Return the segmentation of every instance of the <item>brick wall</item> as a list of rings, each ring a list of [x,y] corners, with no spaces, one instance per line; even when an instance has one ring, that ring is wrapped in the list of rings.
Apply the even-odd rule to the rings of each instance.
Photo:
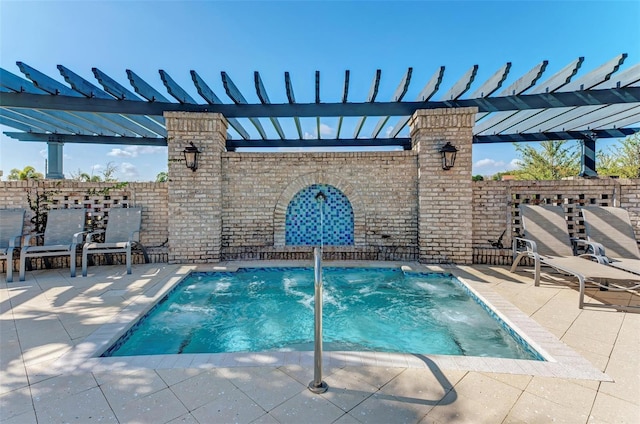
[[[560,181],[482,181],[473,183],[473,227],[474,263],[487,263],[506,264],[511,262],[511,251],[491,249],[489,240],[495,240],[506,230],[503,240],[504,247],[510,248],[512,236],[521,233],[521,229],[518,208],[518,204],[549,204],[562,205],[566,214],[569,234],[574,237],[585,238],[584,224],[579,213],[579,207],[591,205],[623,207],[629,211],[636,234],[636,238],[640,241],[640,180],[602,178],[604,179],[576,179]]]
[[[285,214],[288,203],[298,191],[312,184],[329,184],[341,190],[348,198],[354,210],[354,245],[325,249],[337,258],[354,259],[394,259],[413,260],[417,259],[415,246],[417,241],[416,169],[417,155],[411,151],[392,152],[324,153],[246,153],[226,152],[222,154],[222,194],[223,200],[222,223],[222,255],[224,259],[256,258],[311,259],[311,248],[285,246]]]
[[[413,148],[418,154],[418,244],[420,251],[420,261],[430,263],[450,262],[464,264],[472,263],[472,225],[471,221],[472,207],[471,203],[472,189],[471,171],[472,167],[472,129],[478,108],[460,108],[458,109],[440,109],[416,111],[409,122]],[[448,141],[458,149],[455,165],[452,169],[443,170],[440,150]]]
[[[148,250],[149,258],[152,262],[166,262],[167,258],[165,245],[168,238],[167,197],[167,183],[129,183],[121,187],[114,183],[92,183],[63,180],[30,181],[0,181],[0,208],[22,208],[26,210],[25,219],[25,233],[34,233],[36,212],[30,206],[36,207],[36,201],[39,197],[41,211],[64,208],[83,208],[87,210],[86,230],[102,229],[108,224],[108,210],[113,207],[123,207],[123,205],[142,207],[142,217],[140,241]],[[36,268],[40,267],[39,261],[32,260]],[[134,262],[141,262],[144,258],[134,258]],[[60,266],[69,266],[64,259]],[[3,271],[5,266],[4,260],[0,265]],[[97,257],[96,262],[101,261]]]

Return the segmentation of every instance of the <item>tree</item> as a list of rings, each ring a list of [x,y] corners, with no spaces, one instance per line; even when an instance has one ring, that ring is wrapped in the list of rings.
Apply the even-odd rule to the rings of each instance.
[[[80,169],[77,170],[77,173],[71,173],[71,179],[75,181],[94,182],[116,182],[118,181],[114,174],[117,170],[117,166],[114,165],[113,162],[108,162],[104,170],[99,173],[103,176],[98,175],[94,175],[93,172],[89,174],[85,172]]]
[[[109,162],[101,173],[105,182],[117,182],[117,178],[113,176],[115,175],[114,174],[117,170],[117,166],[112,163],[114,162]]]
[[[483,181],[484,179],[484,177],[483,176],[478,174],[479,175],[476,175],[472,176],[472,181]]]
[[[623,178],[640,178],[640,134],[636,133],[618,142],[618,144],[610,147],[609,152],[598,152],[597,161],[598,174],[605,176],[617,176]]]
[[[78,169],[77,173],[71,173],[71,179],[75,181],[92,182],[98,182],[102,181],[101,177],[98,175],[91,175]]]
[[[578,174],[580,167],[580,153],[576,145],[569,144],[565,141],[542,141],[537,148],[529,144],[520,144],[515,146],[516,150],[520,156],[519,160],[520,164],[518,169],[512,173],[518,180],[558,180],[565,177],[574,176]]]
[[[16,168],[12,169],[8,176],[8,180],[26,180],[33,179],[35,180],[44,179],[44,175],[41,173],[36,171],[34,167],[30,166],[26,166],[21,170]]]
[[[167,182],[168,180],[168,172],[163,171],[163,172],[158,173],[156,177],[156,182]]]

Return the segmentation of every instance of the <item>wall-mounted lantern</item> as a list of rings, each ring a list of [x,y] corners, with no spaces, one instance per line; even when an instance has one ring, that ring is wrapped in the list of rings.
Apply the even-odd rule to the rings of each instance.
[[[193,142],[190,142],[190,146],[186,147],[183,152],[185,160],[185,166],[195,172],[198,167],[198,156],[201,152],[194,144]]]
[[[457,152],[459,150],[448,141],[440,150],[442,158],[442,168],[445,170],[451,169],[454,166]]]

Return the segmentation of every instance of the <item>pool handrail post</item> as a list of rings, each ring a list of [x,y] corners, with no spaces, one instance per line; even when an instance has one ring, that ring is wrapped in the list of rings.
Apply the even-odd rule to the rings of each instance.
[[[314,298],[314,380],[309,383],[308,389],[314,393],[319,394],[328,391],[328,384],[322,380],[322,291],[322,247],[314,247],[314,288],[315,286]]]

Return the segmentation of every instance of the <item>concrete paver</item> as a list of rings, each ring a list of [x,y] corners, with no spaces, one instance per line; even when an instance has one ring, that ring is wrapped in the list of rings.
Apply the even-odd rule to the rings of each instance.
[[[120,267],[92,267],[89,277],[70,279],[66,270],[42,270],[28,273],[26,282],[0,283],[0,419],[3,423],[114,422],[203,424],[213,422],[263,423],[268,424],[308,422],[345,424],[402,422],[415,423],[520,423],[543,422],[588,423],[640,423],[640,313],[577,308],[577,290],[556,275],[546,275],[540,287],[533,287],[530,270],[511,274],[506,267],[492,266],[458,267],[456,271],[487,299],[496,304],[526,333],[542,343],[559,362],[514,361],[490,358],[439,357],[350,352],[343,354],[326,352],[323,378],[331,388],[323,395],[314,395],[305,388],[313,378],[313,354],[295,352],[228,355],[167,355],[155,357],[94,359],[85,356],[150,305],[181,277],[195,267],[163,264],[134,265],[133,275],[126,275]],[[610,295],[605,292],[591,291],[596,300]]]

